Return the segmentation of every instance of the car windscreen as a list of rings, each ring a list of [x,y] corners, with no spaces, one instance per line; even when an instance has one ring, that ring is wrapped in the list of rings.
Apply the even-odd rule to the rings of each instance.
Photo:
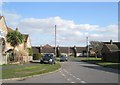
[[[45,54],[43,58],[45,59],[49,59],[52,58],[52,55],[48,54]]]

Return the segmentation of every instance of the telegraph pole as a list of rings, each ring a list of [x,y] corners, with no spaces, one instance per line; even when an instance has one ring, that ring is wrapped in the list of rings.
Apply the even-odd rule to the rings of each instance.
[[[89,57],[89,42],[88,37],[86,37],[86,41],[87,47],[87,60]]]
[[[55,26],[55,57],[56,55],[56,24]]]

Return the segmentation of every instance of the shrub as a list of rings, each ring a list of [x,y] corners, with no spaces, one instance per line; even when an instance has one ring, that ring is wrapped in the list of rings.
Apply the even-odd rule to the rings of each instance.
[[[33,53],[33,60],[39,60],[43,55],[39,53],[35,53],[34,55]]]
[[[33,54],[33,52],[32,48],[28,48],[29,57],[30,56],[34,55]]]

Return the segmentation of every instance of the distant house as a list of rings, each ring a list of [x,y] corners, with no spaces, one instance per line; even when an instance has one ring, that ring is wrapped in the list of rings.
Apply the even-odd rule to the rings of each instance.
[[[40,52],[44,54],[46,53],[50,53],[54,54],[55,50],[54,52],[54,47],[53,47],[48,44],[45,45],[40,47]]]
[[[55,47],[51,46],[47,44],[43,46],[32,46],[33,52],[34,53],[42,53],[40,54],[50,53],[54,54],[55,52]],[[56,52],[59,52],[57,50],[59,50],[60,54],[69,55],[73,55],[74,53],[74,47],[69,47],[57,46],[56,49]],[[83,54],[86,49],[86,47],[76,47],[76,53],[78,56],[82,56],[85,54]]]
[[[114,44],[111,40],[111,42],[106,44],[107,43],[105,43],[101,52],[102,52],[102,56],[104,61],[118,62],[120,57],[120,47],[119,49],[120,42],[115,42]]]
[[[77,56],[85,56],[86,47],[76,47],[77,51]]]

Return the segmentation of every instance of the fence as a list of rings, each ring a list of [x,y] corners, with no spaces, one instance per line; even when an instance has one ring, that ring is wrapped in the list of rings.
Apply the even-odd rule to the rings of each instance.
[[[32,56],[22,56],[16,57],[15,56],[14,61],[10,61],[10,57],[8,55],[0,57],[0,64],[4,64],[13,63],[24,63],[32,61]]]

